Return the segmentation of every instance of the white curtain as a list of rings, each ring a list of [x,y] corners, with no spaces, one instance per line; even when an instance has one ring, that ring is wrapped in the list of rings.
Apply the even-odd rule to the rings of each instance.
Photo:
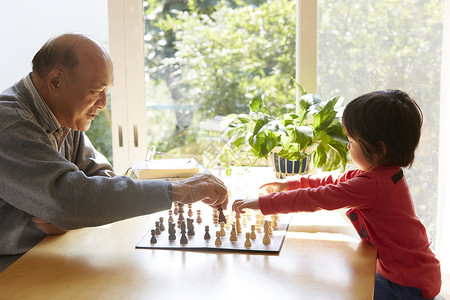
[[[439,187],[438,206],[437,227],[436,248],[437,254],[441,261],[441,269],[443,274],[450,274],[450,190],[448,186],[450,178],[450,88],[450,0],[446,0],[445,4],[442,54],[441,81],[440,116],[439,154]]]

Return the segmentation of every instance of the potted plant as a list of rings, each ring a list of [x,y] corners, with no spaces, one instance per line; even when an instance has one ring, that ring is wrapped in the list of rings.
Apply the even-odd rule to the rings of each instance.
[[[288,113],[281,116],[271,115],[268,108],[264,102],[264,94],[261,88],[252,99],[249,106],[250,110],[248,114],[230,115],[233,119],[229,124],[225,132],[228,141],[222,150],[220,160],[228,175],[231,174],[231,166],[240,166],[246,164],[252,166],[261,158],[273,158],[280,157],[288,161],[296,161],[300,165],[300,170],[307,171],[310,166],[306,166],[310,161],[314,167],[322,168],[325,172],[341,168],[345,169],[347,162],[347,145],[348,141],[341,120],[341,115],[343,108],[343,102],[341,97],[336,97],[324,102],[318,95],[308,94],[301,85],[295,83],[300,90],[299,108],[297,113]],[[280,179],[285,175],[277,174]]]

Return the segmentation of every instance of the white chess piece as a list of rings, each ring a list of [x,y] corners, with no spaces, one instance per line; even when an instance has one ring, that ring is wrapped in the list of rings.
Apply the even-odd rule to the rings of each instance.
[[[246,240],[244,244],[244,246],[247,248],[249,248],[253,245],[252,244],[250,240],[250,235],[251,235],[248,231],[246,234]]]
[[[222,244],[220,231],[216,231],[216,236],[215,245],[217,246],[221,246]]]
[[[271,243],[271,240],[269,234],[269,223],[270,222],[266,221],[264,223],[264,231],[263,244],[266,245],[267,245]]]
[[[225,236],[226,234],[224,227],[225,227],[225,224],[222,220],[222,222],[220,222],[220,232],[221,236]]]
[[[230,241],[235,242],[233,241],[237,241],[237,235],[236,233],[235,224],[233,224],[230,236]]]

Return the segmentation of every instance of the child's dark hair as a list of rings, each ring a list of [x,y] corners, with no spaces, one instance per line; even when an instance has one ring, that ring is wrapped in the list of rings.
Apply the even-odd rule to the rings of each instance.
[[[414,160],[414,152],[419,143],[423,119],[423,115],[421,110],[417,103],[405,92],[398,90],[385,90],[368,93],[358,97],[346,105],[343,115],[343,123],[346,129],[347,135],[359,143],[363,153],[368,162],[372,164],[388,166],[398,166],[402,167],[411,166]],[[379,154],[379,161],[375,162],[372,160],[374,154]]]

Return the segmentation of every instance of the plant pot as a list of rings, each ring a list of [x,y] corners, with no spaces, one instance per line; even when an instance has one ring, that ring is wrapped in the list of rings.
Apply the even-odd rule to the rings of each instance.
[[[269,156],[270,156],[270,160],[275,174],[278,179],[283,179],[287,176],[291,176],[299,174],[305,174],[310,171],[313,167],[313,156],[309,155],[304,158],[300,161],[293,161],[285,159],[277,155],[278,152],[272,151]]]

